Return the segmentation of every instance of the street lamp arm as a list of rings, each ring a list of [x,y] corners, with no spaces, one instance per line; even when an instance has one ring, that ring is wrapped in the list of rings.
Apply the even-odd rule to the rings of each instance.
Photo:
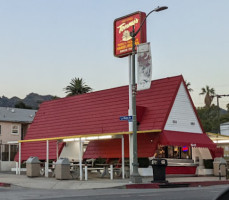
[[[144,19],[139,28],[135,33],[134,36],[136,36],[141,29],[146,20],[146,19],[151,13],[155,11],[156,10],[153,10],[149,12]]]
[[[149,12],[144,19],[141,24],[138,30],[134,33],[132,37],[134,37],[138,34],[145,22],[148,16],[153,12],[158,12],[169,8],[165,6],[161,7],[158,6],[158,7]]]

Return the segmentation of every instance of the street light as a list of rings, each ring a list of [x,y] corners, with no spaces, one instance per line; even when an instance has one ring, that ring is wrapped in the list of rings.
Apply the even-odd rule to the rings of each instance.
[[[132,105],[133,123],[133,172],[131,176],[131,182],[134,183],[141,183],[142,181],[142,180],[138,172],[138,165],[137,146],[137,130],[136,111],[136,90],[135,71],[135,38],[137,34],[138,34],[146,20],[147,17],[153,12],[158,12],[166,9],[169,7],[164,6],[162,7],[158,7],[148,13],[145,18],[142,22],[138,30],[135,33],[135,29],[133,25],[133,31],[129,34],[132,38]]]

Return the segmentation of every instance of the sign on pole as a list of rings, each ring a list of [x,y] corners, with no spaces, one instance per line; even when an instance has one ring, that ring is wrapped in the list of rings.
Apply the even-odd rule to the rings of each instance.
[[[142,43],[144,44],[139,44],[137,47],[137,53],[138,71],[137,88],[138,92],[140,90],[144,90],[149,89],[151,85],[152,73],[152,61],[151,54],[150,43]]]
[[[131,122],[133,118],[132,116],[121,116],[120,119],[120,121],[127,121]]]
[[[137,11],[139,12],[136,12],[114,20],[114,56],[119,57],[124,57],[130,55],[132,52],[132,42],[130,34],[133,28],[133,26],[135,26],[135,30],[138,30],[143,20],[146,16],[147,15],[143,12]],[[135,43],[136,45],[147,42],[146,41],[146,23],[144,23],[141,29],[138,34],[135,38]]]

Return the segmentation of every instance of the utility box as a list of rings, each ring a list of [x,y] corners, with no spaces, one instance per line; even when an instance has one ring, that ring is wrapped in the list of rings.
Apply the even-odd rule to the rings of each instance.
[[[226,173],[227,163],[225,159],[221,157],[217,157],[214,159],[213,166],[214,176],[226,176]]]
[[[40,170],[41,168],[40,163],[41,163],[38,158],[39,157],[29,157],[27,161],[26,162],[26,175],[29,177],[39,177],[40,175]]]
[[[57,160],[55,170],[55,175],[56,179],[60,180],[64,180],[71,179],[70,168],[70,163],[68,159],[66,158],[61,158]]]

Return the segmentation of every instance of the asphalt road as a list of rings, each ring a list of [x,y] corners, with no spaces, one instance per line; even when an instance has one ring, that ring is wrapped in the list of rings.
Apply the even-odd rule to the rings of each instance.
[[[13,186],[9,188],[4,188],[0,187],[0,200],[28,200],[26,199],[35,200],[39,200],[43,199],[54,200],[87,200],[91,199],[96,200],[98,199],[103,200],[107,199],[112,200],[125,200],[129,199],[134,200],[182,200],[215,200],[217,196],[229,187],[228,185],[223,185],[219,186],[204,187],[188,188],[182,188],[160,189],[105,189],[83,190],[56,190],[34,189],[22,188]]]

